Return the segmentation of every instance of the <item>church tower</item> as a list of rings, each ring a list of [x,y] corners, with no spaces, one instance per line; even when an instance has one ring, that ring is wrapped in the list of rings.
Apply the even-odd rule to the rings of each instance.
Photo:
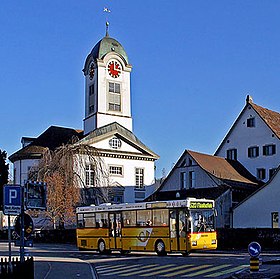
[[[95,45],[86,59],[83,71],[85,78],[85,107],[84,130],[85,135],[93,131],[98,128],[111,123],[116,122],[123,126],[132,132],[131,102],[130,97],[130,75],[132,67],[129,63],[127,54],[121,44],[116,40],[110,37],[107,28],[106,36]]]

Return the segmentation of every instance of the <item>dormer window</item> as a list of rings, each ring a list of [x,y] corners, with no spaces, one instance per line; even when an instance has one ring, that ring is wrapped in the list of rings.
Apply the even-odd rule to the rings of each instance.
[[[255,127],[255,117],[251,117],[247,119],[247,127]]]

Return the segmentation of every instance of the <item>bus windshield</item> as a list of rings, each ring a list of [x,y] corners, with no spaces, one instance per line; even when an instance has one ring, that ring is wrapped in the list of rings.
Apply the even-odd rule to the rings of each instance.
[[[214,211],[212,210],[203,210],[199,211],[190,211],[190,217],[189,219],[191,223],[191,232],[209,232],[214,231]]]

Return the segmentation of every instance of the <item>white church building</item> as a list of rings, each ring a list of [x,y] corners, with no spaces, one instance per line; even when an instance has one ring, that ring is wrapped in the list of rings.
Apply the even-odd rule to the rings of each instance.
[[[141,201],[154,190],[155,176],[155,161],[160,157],[140,141],[133,132],[133,121],[131,113],[131,93],[130,78],[132,67],[129,62],[126,52],[121,44],[106,32],[106,36],[97,43],[87,57],[85,63],[83,71],[85,79],[85,114],[83,130],[52,126],[36,138],[22,137],[22,148],[9,157],[14,167],[14,183],[23,185],[25,180],[29,179],[30,170],[38,165],[39,161],[45,149],[54,150],[58,147],[69,142],[73,136],[80,138],[79,143],[89,145],[96,148],[110,178],[110,187],[116,187],[115,194],[112,198],[112,202],[134,202]],[[84,184],[88,187],[98,187],[94,181],[94,166],[88,164],[85,169],[85,180]]]

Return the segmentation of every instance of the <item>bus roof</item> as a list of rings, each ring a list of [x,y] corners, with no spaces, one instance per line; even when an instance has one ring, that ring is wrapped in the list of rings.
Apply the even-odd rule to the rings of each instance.
[[[111,211],[116,211],[135,210],[140,209],[163,208],[171,208],[186,207],[190,209],[214,209],[214,200],[204,199],[188,198],[183,200],[160,201],[147,202],[135,203],[109,204],[111,203],[105,204],[101,204],[97,206],[94,205],[77,207],[76,209],[76,213],[96,212]]]

